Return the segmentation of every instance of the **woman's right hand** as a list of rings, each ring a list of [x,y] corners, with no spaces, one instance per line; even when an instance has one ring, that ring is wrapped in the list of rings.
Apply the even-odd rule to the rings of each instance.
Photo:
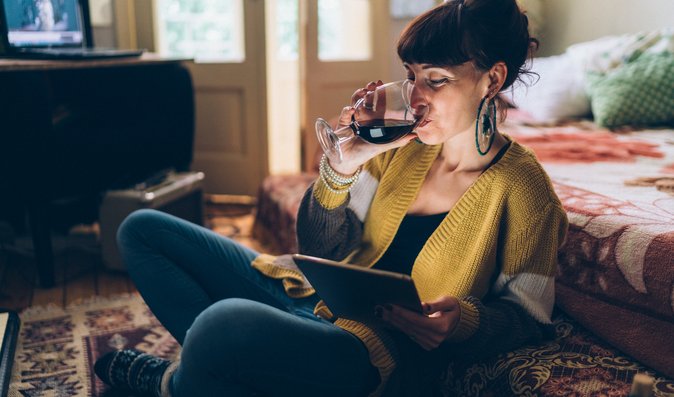
[[[416,137],[413,133],[388,144],[373,144],[360,139],[354,139],[353,144],[343,150],[343,160],[338,164],[334,164],[330,163],[331,168],[343,175],[352,175],[365,163],[379,154],[405,145]],[[370,82],[364,87],[354,92],[351,99],[351,105],[343,108],[336,129],[349,126],[355,113],[355,105],[361,99],[372,93],[377,87],[383,84],[380,79],[376,82]]]

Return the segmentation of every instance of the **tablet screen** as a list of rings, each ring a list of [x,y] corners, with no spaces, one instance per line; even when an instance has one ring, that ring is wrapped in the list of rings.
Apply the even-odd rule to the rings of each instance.
[[[321,298],[327,305],[334,315],[355,320],[377,320],[374,314],[374,307],[378,305],[393,304],[421,313],[422,309],[421,303],[413,281],[408,275],[346,264],[320,258],[296,254],[292,258]]]

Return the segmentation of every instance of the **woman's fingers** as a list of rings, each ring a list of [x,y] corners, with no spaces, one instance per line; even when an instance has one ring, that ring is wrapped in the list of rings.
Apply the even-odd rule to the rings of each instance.
[[[437,347],[452,334],[460,319],[460,306],[456,297],[443,297],[435,301],[423,303],[423,308],[424,314],[417,313],[395,305],[386,305],[379,310],[382,319],[389,324],[403,332],[425,349],[433,349]]]
[[[353,106],[362,98],[369,92],[374,91],[375,89],[383,84],[382,80],[371,81],[363,88],[359,89],[355,91],[351,98],[351,105]]]
[[[361,89],[355,91],[351,98],[351,106],[355,106],[355,105],[359,100],[365,96],[369,89],[365,88],[361,88]]]
[[[434,301],[428,302],[423,303],[424,314],[429,314],[437,312],[447,312],[456,310],[460,310],[460,305],[456,297],[448,296],[444,296]]]
[[[342,110],[339,117],[338,124],[337,128],[350,124],[351,122],[352,117],[355,112],[354,107],[352,106],[345,106]]]
[[[434,347],[435,336],[429,333],[426,329],[418,327],[391,313],[387,314],[384,314],[383,319],[395,328],[406,334],[415,342],[426,349]]]
[[[425,349],[430,350],[436,348],[444,340],[442,331],[442,324],[438,319],[425,316],[394,305],[392,305],[382,310],[382,319],[386,322],[408,335],[413,340]]]

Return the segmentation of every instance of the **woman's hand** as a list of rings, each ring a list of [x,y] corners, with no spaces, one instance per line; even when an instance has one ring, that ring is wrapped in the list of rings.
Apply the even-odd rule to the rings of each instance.
[[[334,164],[330,163],[331,168],[343,175],[352,175],[359,167],[372,158],[379,154],[395,148],[404,146],[416,137],[413,133],[388,144],[372,144],[360,139],[355,139],[353,145],[343,153],[343,161],[338,164]],[[343,108],[339,118],[338,124],[334,130],[350,125],[355,111],[355,105],[361,98],[365,98],[366,103],[371,100],[372,92],[379,86],[383,84],[380,79],[376,82],[370,82],[364,87],[354,92],[351,99],[351,105]]]
[[[388,324],[406,334],[424,349],[429,351],[434,349],[441,345],[453,332],[459,323],[461,311],[457,297],[445,296],[433,302],[423,303],[423,315],[395,305],[389,305],[375,308],[375,312],[378,316],[381,312],[381,319]]]

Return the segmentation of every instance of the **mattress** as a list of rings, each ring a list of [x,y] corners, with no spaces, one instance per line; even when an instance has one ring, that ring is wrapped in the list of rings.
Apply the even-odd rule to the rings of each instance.
[[[550,177],[568,215],[569,231],[565,244],[560,251],[557,278],[557,304],[566,312],[612,344],[648,365],[674,376],[674,237],[674,128],[634,128],[612,131],[599,128],[589,121],[568,121],[552,125],[530,123],[525,115],[513,111],[500,129],[534,152]]]

